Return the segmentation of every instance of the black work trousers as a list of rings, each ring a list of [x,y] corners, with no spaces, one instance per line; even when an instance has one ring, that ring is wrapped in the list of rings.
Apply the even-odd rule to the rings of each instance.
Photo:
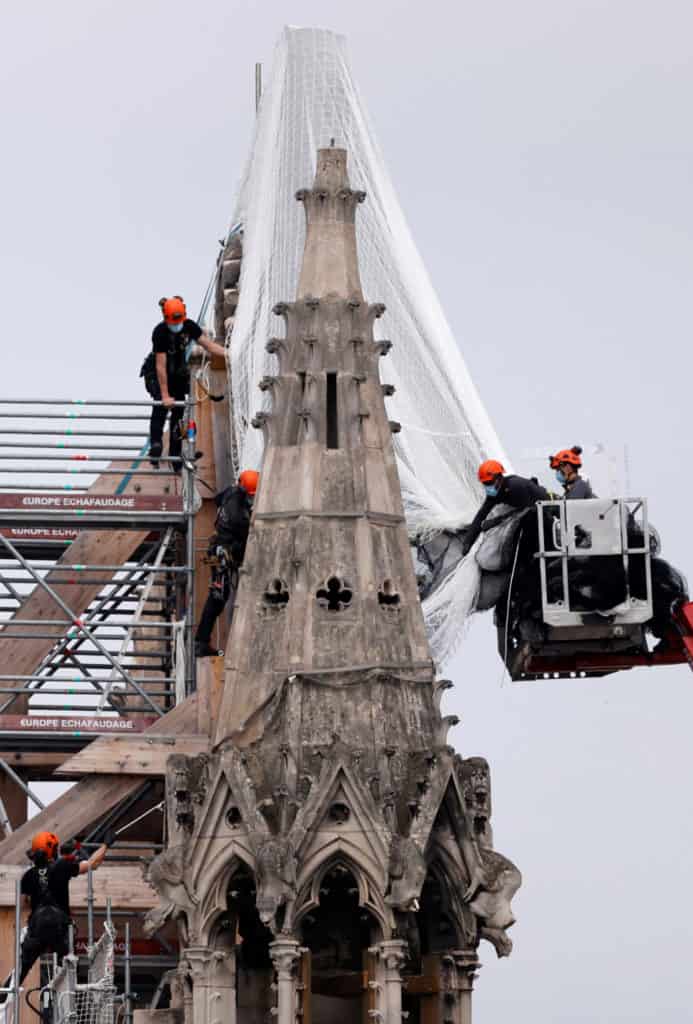
[[[152,408],[150,423],[150,451],[155,457],[161,454],[163,443],[163,432],[167,416],[170,411],[169,438],[169,457],[180,457],[181,453],[182,441],[180,426],[184,411],[183,406],[168,410],[165,406],[159,405]],[[169,393],[175,400],[180,401],[184,400],[188,391],[188,377],[169,379]],[[148,387],[148,391],[156,401],[161,401],[161,392],[157,378]]]
[[[21,947],[21,966],[19,983],[21,984],[39,957],[46,953],[56,953],[60,961],[68,953],[69,935],[69,919],[59,911],[55,911],[51,908],[50,912],[44,915],[39,912],[40,916],[37,928],[35,914],[30,918],[27,932]],[[32,926],[32,917],[34,922]]]
[[[229,600],[233,609],[237,585],[237,569],[225,561],[220,566],[213,566],[209,591],[200,619],[195,639],[200,644],[209,645],[213,629],[217,619]]]

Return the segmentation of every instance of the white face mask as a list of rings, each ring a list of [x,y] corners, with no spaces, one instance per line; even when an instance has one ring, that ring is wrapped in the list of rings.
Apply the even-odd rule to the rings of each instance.
[[[167,325],[169,330],[173,333],[176,334],[180,333],[183,329],[184,323],[180,322],[181,323],[169,324]]]

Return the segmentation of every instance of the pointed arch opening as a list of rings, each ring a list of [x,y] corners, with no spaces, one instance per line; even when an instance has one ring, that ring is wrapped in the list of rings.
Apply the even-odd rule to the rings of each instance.
[[[382,938],[382,926],[376,915],[368,905],[368,887],[358,871],[344,859],[339,858],[328,863],[312,883],[311,894],[298,920],[299,940],[307,950],[308,970],[310,981],[311,1024],[361,1024],[370,1009],[371,992],[367,983],[371,969],[369,949]]]
[[[456,920],[457,912],[449,880],[445,875],[444,869],[438,862],[434,862],[429,868],[422,888],[417,922],[421,957],[444,952],[460,947],[465,941]]]
[[[270,929],[261,921],[256,904],[256,882],[252,872],[247,865],[239,863],[229,878],[227,893],[227,913],[220,918],[219,926],[223,931],[224,940],[233,933],[236,956],[236,980],[238,1019],[247,1024],[262,1024],[269,1019],[273,1003],[271,989],[273,973],[269,947],[274,937]]]
[[[429,865],[419,899],[417,909],[397,915],[398,934],[408,943],[408,956],[402,971],[403,980],[402,1005],[408,1024],[424,1024],[428,1021],[445,1019],[450,1013],[446,1005],[443,978],[443,967],[445,960],[452,952],[466,947],[464,930],[458,893],[463,891],[461,879],[453,878],[448,867],[435,858]]]

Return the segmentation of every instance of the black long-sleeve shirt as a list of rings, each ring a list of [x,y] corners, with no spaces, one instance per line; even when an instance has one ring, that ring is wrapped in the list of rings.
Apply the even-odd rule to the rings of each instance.
[[[500,485],[498,495],[487,497],[465,533],[464,540],[465,548],[469,550],[480,534],[483,523],[493,508],[500,504],[505,504],[519,510],[530,507],[538,501],[549,500],[550,496],[546,489],[534,480],[525,478],[515,475],[504,476]]]
[[[215,496],[215,503],[219,506],[215,524],[216,537],[214,541],[230,547],[236,564],[240,565],[243,560],[248,537],[252,510],[252,502],[245,490],[239,486],[230,486]]]

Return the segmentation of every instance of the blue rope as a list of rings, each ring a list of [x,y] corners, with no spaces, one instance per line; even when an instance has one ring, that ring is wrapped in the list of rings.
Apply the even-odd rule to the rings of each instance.
[[[149,449],[149,441],[147,441],[140,452],[140,456],[133,463],[130,468],[130,470],[121,480],[115,492],[115,495],[119,495],[123,493],[128,484],[132,478],[132,471],[138,468],[140,464],[142,456],[146,455]]]

